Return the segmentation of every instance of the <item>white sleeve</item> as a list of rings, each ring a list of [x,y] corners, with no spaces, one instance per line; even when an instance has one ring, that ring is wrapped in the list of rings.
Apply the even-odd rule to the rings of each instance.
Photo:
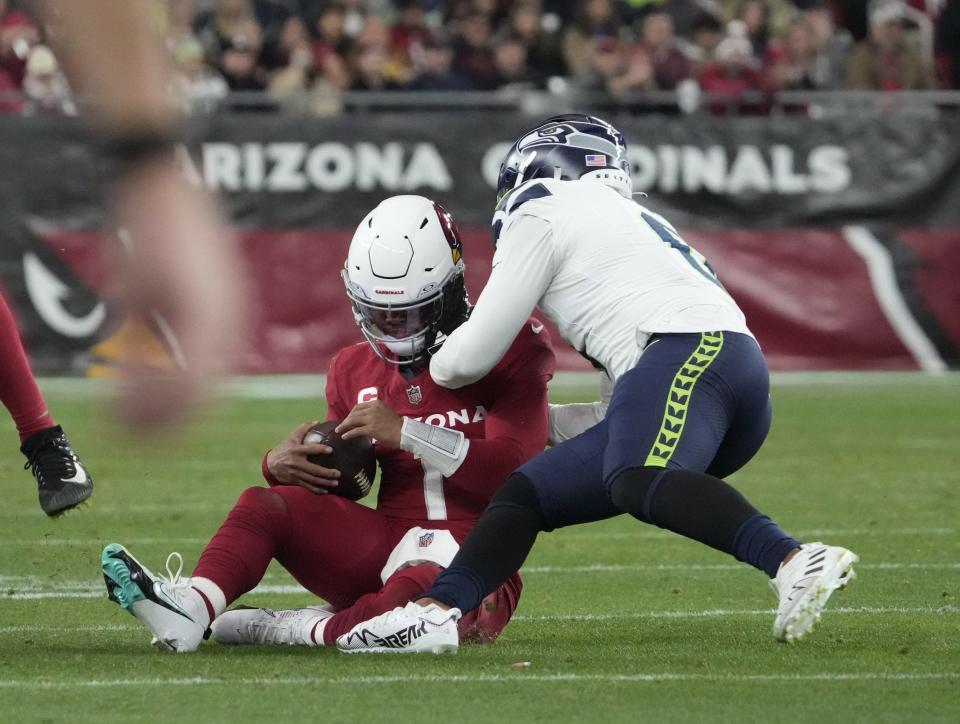
[[[468,320],[450,334],[430,363],[430,375],[442,387],[456,389],[477,381],[490,372],[501,359],[532,312],[553,278],[556,262],[551,238],[552,230],[549,222],[524,214],[511,219],[501,235],[489,279]]]
[[[601,374],[600,389],[601,397],[601,401],[605,407],[608,405],[612,397],[614,386],[614,382],[607,372],[603,371]]]
[[[601,402],[593,402],[590,403],[550,404],[548,412],[549,425],[548,434],[548,445],[553,446],[577,436],[581,433],[603,420],[606,410],[606,404]]]
[[[549,404],[549,416],[548,445],[552,446],[576,436],[603,420],[612,394],[613,383],[606,373],[601,374],[601,401],[589,403]]]

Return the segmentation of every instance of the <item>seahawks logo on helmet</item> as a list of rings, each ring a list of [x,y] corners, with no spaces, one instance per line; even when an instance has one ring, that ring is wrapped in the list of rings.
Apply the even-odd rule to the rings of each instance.
[[[576,133],[576,129],[569,125],[563,124],[558,124],[539,128],[528,134],[516,142],[517,149],[520,153],[524,153],[530,149],[539,146],[559,144],[565,144],[570,135]]]
[[[577,180],[586,179],[595,180],[612,187],[628,199],[632,193],[632,184],[623,135],[612,125],[596,117],[578,114],[569,114],[550,118],[520,136],[511,147],[500,169],[498,180],[498,201],[513,189],[532,179]]]
[[[521,203],[506,203],[506,197],[514,190],[534,179],[547,179],[564,181],[589,180],[609,186],[626,198],[631,198],[633,192],[631,175],[624,137],[614,126],[596,117],[579,114],[568,114],[549,118],[520,136],[513,144],[500,168],[497,186],[497,206],[492,225],[494,246],[509,213],[519,207]],[[544,187],[542,193],[549,193]]]

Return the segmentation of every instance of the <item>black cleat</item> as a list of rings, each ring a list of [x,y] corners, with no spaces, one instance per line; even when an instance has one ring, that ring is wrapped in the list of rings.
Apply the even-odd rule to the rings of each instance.
[[[77,456],[61,427],[58,425],[33,434],[21,445],[21,451],[28,458],[24,468],[29,469],[37,480],[39,488],[39,501],[42,509],[49,517],[56,517],[80,505],[90,498],[93,492],[93,480]]]

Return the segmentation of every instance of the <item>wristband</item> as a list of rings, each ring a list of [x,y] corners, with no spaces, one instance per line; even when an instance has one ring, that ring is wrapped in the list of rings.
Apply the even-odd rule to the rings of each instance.
[[[138,132],[120,132],[105,137],[102,142],[103,153],[114,165],[113,173],[114,177],[122,177],[149,162],[166,158],[172,158],[180,134],[172,132],[142,130]]]
[[[261,466],[261,472],[266,482],[271,486],[279,485],[281,484],[271,473],[268,466],[268,456],[271,451],[269,450],[264,455]]]
[[[404,416],[401,431],[401,448],[414,454],[416,458],[421,459],[425,466],[440,472],[443,477],[451,477],[462,464],[467,454],[469,443],[463,432],[443,427],[423,423]]]

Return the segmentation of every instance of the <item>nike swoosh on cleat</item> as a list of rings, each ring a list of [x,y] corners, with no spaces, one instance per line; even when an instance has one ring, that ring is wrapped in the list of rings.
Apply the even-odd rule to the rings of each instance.
[[[374,644],[379,645],[383,645],[383,639],[369,631],[368,629],[363,629],[362,631],[354,632],[348,634],[343,647],[348,647],[356,643],[359,643],[365,646],[370,646],[371,642],[371,638]]]
[[[163,589],[163,583],[154,580],[151,598],[154,602],[194,623],[194,619],[181,608],[170,603],[170,597]],[[162,595],[162,597],[158,593]]]
[[[88,480],[87,471],[82,466],[78,465],[76,474],[70,478],[61,478],[61,482],[68,483],[85,484]]]

